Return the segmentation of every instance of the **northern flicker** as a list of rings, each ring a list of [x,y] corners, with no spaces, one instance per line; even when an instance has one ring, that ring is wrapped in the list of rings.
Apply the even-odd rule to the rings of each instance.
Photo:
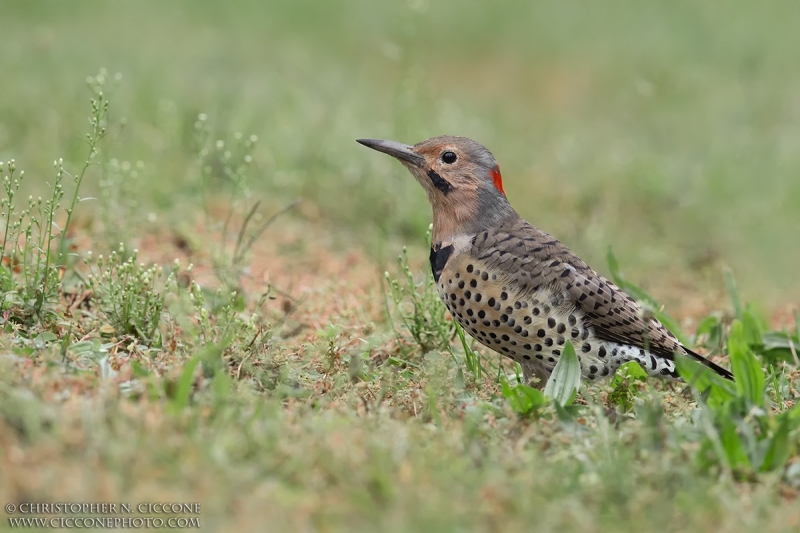
[[[362,139],[359,143],[397,158],[425,189],[433,211],[433,229],[430,262],[439,295],[452,315],[468,333],[482,344],[520,363],[528,383],[535,375],[542,386],[553,370],[567,341],[571,341],[579,358],[584,379],[597,380],[612,376],[622,363],[635,360],[650,376],[679,380],[674,361],[676,352],[692,358],[725,378],[733,379],[730,372],[687,348],[656,319],[648,316],[637,302],[613,283],[597,273],[554,237],[525,221],[512,207],[506,197],[498,164],[489,149],[465,137],[439,136],[412,146],[393,141]]]

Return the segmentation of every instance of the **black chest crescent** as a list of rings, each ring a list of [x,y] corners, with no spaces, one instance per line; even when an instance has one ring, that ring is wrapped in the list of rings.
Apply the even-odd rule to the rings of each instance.
[[[454,251],[453,245],[442,247],[441,244],[432,245],[430,256],[430,263],[435,282],[438,282],[443,269]]]

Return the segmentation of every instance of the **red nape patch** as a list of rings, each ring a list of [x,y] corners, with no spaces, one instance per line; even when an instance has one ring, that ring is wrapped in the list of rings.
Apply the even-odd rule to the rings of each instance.
[[[490,175],[492,178],[495,186],[497,190],[498,190],[505,195],[504,189],[503,189],[501,173],[500,174],[499,166],[497,166],[490,171]]]

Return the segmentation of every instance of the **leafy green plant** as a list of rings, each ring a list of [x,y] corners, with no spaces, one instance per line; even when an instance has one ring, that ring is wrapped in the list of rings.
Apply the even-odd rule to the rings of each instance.
[[[26,208],[20,211],[17,202],[17,196],[24,172],[15,177],[15,163],[12,159],[6,166],[0,163],[6,197],[0,202],[3,212],[4,233],[0,258],[0,283],[3,293],[3,310],[8,310],[10,320],[27,324],[35,317],[41,320],[47,305],[57,298],[59,282],[58,270],[53,255],[53,248],[57,236],[54,232],[55,217],[64,194],[62,183],[64,173],[62,161],[56,162],[56,179],[51,189],[51,195],[48,200],[28,198]],[[3,173],[5,167],[9,173]]]
[[[522,416],[531,416],[550,403],[541,390],[519,383],[514,384],[509,382],[508,379],[501,378],[501,393],[511,407],[513,411]]]
[[[638,394],[642,385],[647,382],[647,375],[643,368],[635,361],[631,361],[622,365],[615,374],[611,384],[613,389],[607,398],[610,404],[619,406],[623,412],[630,412],[634,406],[634,399]]]
[[[798,317],[795,313],[795,334],[784,331],[768,331],[765,321],[761,319],[750,304],[742,303],[732,272],[726,269],[725,277],[736,317],[732,324],[727,342],[731,365],[735,380],[735,389],[731,390],[729,382],[720,384],[716,377],[705,386],[710,402],[705,411],[709,436],[705,448],[715,450],[717,457],[723,457],[728,468],[739,475],[784,469],[790,457],[800,453],[800,403],[790,397],[791,384],[786,375],[796,372],[800,365],[797,356]],[[714,440],[711,423],[718,430],[719,438]]]
[[[753,351],[745,323],[737,319],[733,322],[727,343],[735,384],[723,379],[698,363],[683,357],[677,358],[677,367],[682,377],[690,384],[700,406],[700,416],[705,432],[699,459],[702,466],[720,465],[738,476],[748,476],[753,473],[784,469],[791,456],[800,452],[800,441],[796,435],[800,428],[800,404],[786,410],[768,401],[769,397],[766,376],[760,362]]]
[[[166,299],[169,294],[178,292],[179,288],[176,279],[179,266],[177,260],[165,277],[164,268],[156,265],[146,266],[142,263],[137,263],[138,250],[133,250],[128,259],[123,259],[126,254],[124,246],[120,245],[119,249],[113,252],[106,258],[101,255],[94,261],[90,253],[85,260],[91,271],[87,278],[88,285],[93,292],[96,306],[112,325],[118,334],[129,335],[137,338],[151,346],[161,346],[161,339],[159,329]]]
[[[192,309],[182,312],[190,315],[192,319],[191,327],[195,330],[194,334],[200,343],[224,344],[224,339],[230,338],[238,327],[242,327],[245,323],[238,319],[233,303],[237,297],[235,293],[225,294],[221,288],[212,293],[202,288],[197,282],[193,281],[189,287],[188,294]]]
[[[15,176],[16,165],[13,159],[6,165],[0,162],[0,170],[5,196],[0,202],[0,209],[2,213],[3,235],[0,251],[0,288],[3,297],[2,309],[9,312],[8,320],[29,325],[35,317],[40,321],[56,315],[52,307],[58,296],[63,273],[67,260],[69,230],[76,205],[81,200],[79,194],[84,176],[96,155],[98,143],[105,133],[105,119],[108,109],[108,102],[103,95],[103,88],[106,82],[106,74],[102,72],[88,81],[94,95],[91,100],[90,131],[85,137],[89,149],[85,163],[78,174],[73,177],[74,187],[72,195],[65,208],[66,218],[63,228],[59,229],[57,221],[64,197],[64,177],[69,175],[61,158],[54,162],[56,175],[47,199],[28,197],[25,208],[20,208],[19,189],[24,177],[24,171]]]
[[[317,334],[323,346],[326,360],[326,370],[329,372],[334,369],[337,361],[340,357],[340,348],[339,344],[341,339],[341,328],[333,324],[328,324],[326,328],[318,330]]]

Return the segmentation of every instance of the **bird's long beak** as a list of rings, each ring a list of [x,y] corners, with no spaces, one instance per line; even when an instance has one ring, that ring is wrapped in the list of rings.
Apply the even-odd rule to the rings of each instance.
[[[418,167],[422,166],[424,162],[424,158],[413,151],[413,147],[395,141],[372,139],[358,139],[357,142],[368,147],[395,157],[403,162],[411,164]]]

